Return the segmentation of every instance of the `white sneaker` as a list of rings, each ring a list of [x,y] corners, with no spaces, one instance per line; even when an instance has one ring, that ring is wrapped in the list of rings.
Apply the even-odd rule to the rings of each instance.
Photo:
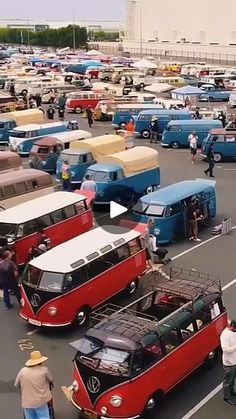
[[[190,237],[189,240],[193,240],[194,238],[195,237]]]
[[[199,238],[194,238],[193,241],[197,242],[201,242],[202,240]]]

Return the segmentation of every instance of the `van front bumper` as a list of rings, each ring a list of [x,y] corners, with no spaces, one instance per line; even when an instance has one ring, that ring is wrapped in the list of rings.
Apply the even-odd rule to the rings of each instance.
[[[121,417],[109,416],[109,414],[105,415],[99,414],[95,412],[91,412],[91,414],[94,413],[94,415],[97,415],[97,418],[100,419],[136,419],[140,417],[140,415],[138,415],[130,417]],[[75,407],[81,412],[84,417],[88,417],[90,416],[86,415],[87,410],[82,408],[83,407],[79,406],[77,402],[76,403],[73,397],[73,395],[72,393],[71,402],[73,405]]]
[[[161,142],[161,146],[164,147],[170,147],[170,145],[166,143]]]

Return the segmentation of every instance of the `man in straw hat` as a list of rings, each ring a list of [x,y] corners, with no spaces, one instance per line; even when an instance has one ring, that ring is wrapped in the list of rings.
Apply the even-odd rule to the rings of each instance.
[[[50,389],[53,385],[53,379],[48,369],[43,364],[48,358],[41,355],[40,351],[32,351],[29,359],[25,364],[26,366],[21,369],[16,377],[15,386],[20,388],[21,391],[22,405],[24,411],[25,419],[50,419],[48,404],[52,398],[51,390]]]

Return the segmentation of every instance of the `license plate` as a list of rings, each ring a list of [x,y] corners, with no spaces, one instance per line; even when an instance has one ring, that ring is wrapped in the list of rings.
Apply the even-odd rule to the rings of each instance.
[[[94,412],[86,410],[83,410],[83,412],[84,416],[90,419],[97,419],[98,417],[98,415]]]
[[[28,322],[33,325],[37,326],[41,326],[41,322],[33,319],[28,319]]]

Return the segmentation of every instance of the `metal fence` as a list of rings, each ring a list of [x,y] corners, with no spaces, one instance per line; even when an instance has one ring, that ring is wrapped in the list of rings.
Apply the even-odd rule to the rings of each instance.
[[[179,61],[194,62],[203,61],[212,64],[232,65],[236,65],[236,54],[224,53],[219,52],[189,51],[181,51],[169,49],[147,48],[142,48],[142,54],[139,48],[125,48],[121,46],[118,42],[116,47],[114,44],[96,43],[98,44],[90,44],[90,49],[97,49],[105,54],[112,55],[121,55],[125,52],[129,52],[131,56],[153,56],[158,57],[162,59],[169,60],[175,59]]]

